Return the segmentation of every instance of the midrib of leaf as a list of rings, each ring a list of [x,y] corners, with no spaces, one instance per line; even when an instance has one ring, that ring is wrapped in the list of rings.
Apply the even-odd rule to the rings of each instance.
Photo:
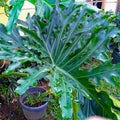
[[[102,103],[101,100],[97,99],[87,88],[86,90],[86,87],[79,82],[81,81],[79,81],[73,76],[69,74],[69,73],[57,66],[56,65],[56,69],[62,73],[62,74],[66,76],[72,80],[73,80],[81,86],[93,99],[94,97],[94,101],[95,99],[97,103],[104,109],[103,101]]]
[[[51,54],[47,45],[43,39],[42,40],[48,52],[50,58],[53,66],[55,65],[54,62],[54,61]]]
[[[42,42],[43,40],[44,46],[45,46],[49,56],[52,62],[52,66],[54,66],[54,61],[51,54],[47,45],[42,36],[41,37]],[[46,62],[47,62],[47,61],[46,60]]]
[[[83,89],[87,91],[88,90],[84,87],[86,86],[84,86],[79,82],[78,81],[77,79],[76,79],[66,71],[65,70],[60,68],[61,67],[56,66],[56,69],[62,73],[62,74],[66,76],[72,80],[73,80],[77,83],[83,88],[85,88]]]
[[[39,38],[35,33],[31,31],[26,28],[22,27],[20,27],[21,30],[26,33],[32,37],[33,37],[34,41],[38,44],[44,49],[44,47],[45,45],[45,47],[49,56],[51,60],[53,65],[54,65],[54,61],[52,57],[48,47],[47,46],[47,45],[42,36],[41,34]],[[42,41],[44,45],[44,46],[43,45],[42,47],[39,41],[39,40],[41,40]],[[32,33],[33,36],[31,36]],[[36,40],[37,40],[37,41],[36,42]]]

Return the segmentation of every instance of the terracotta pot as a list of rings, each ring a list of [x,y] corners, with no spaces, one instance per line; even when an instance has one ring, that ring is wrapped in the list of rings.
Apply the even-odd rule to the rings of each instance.
[[[0,60],[0,73],[1,73],[9,66],[10,62],[11,61],[5,60]]]
[[[22,107],[24,114],[27,119],[28,120],[39,120],[43,117],[46,112],[47,107],[49,102],[45,102],[43,105],[36,107],[32,107],[26,106],[23,102],[27,95],[28,94],[22,94],[24,95],[20,95],[19,98],[19,102],[21,107]],[[35,94],[41,92],[42,93],[46,91],[45,89],[38,87],[32,87],[28,89],[27,93],[31,94]],[[49,98],[49,95],[48,96]]]

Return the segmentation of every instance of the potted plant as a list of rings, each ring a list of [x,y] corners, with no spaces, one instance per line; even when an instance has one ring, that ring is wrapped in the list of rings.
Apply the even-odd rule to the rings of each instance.
[[[46,90],[40,87],[30,87],[25,94],[19,96],[19,102],[23,110],[24,114],[27,119],[28,120],[38,120],[42,118],[46,112],[46,111],[48,104],[49,95],[47,94]]]
[[[51,16],[51,17],[45,21],[38,15],[28,16],[26,22],[22,22],[25,23],[21,25],[15,24],[11,34],[8,34],[6,28],[2,25],[0,25],[0,49],[1,47],[0,55],[0,59],[7,59],[12,61],[11,65],[8,68],[5,73],[8,74],[16,72],[21,73],[26,73],[27,75],[21,78],[17,81],[19,85],[15,91],[21,95],[24,94],[29,87],[35,85],[36,81],[42,79],[40,78],[45,78],[50,80],[51,91],[57,96],[59,95],[59,101],[60,107],[62,111],[62,118],[68,118],[78,120],[79,118],[83,120],[88,116],[93,115],[99,115],[114,119],[117,119],[116,115],[110,110],[116,108],[112,101],[109,97],[106,92],[99,91],[95,88],[95,84],[98,84],[100,81],[102,79],[111,84],[114,84],[118,86],[118,84],[115,84],[114,78],[119,76],[120,64],[112,65],[111,62],[111,58],[108,53],[109,51],[106,47],[110,41],[111,37],[119,32],[115,25],[109,21],[110,16],[103,12],[95,10],[88,5],[84,4],[76,4],[75,2],[71,2],[68,6],[61,5],[57,0]],[[36,63],[36,65],[32,67],[28,65],[27,66],[28,62],[32,63]],[[99,62],[93,66],[91,65],[95,62],[91,59],[93,58]],[[84,63],[91,67],[83,67]],[[94,106],[87,108],[94,102]]]

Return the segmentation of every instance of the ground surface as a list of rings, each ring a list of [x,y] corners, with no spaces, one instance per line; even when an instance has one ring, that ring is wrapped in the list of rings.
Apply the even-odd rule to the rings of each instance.
[[[0,120],[26,120],[26,118],[25,118],[21,109],[18,103],[14,103],[13,105],[12,103],[9,105],[5,105],[7,104],[2,105],[0,111]],[[47,114],[44,118],[41,119],[43,120],[54,120],[52,116]]]
[[[0,113],[0,120],[26,120],[26,119],[23,114],[22,110],[17,102],[16,103],[12,103],[9,105],[5,104],[1,106]],[[54,120],[54,119],[51,115],[48,114],[43,118],[40,120]]]

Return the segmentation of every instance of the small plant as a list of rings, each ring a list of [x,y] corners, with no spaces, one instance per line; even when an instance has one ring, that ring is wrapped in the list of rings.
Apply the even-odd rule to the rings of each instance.
[[[27,97],[25,98],[24,103],[25,105],[33,107],[37,107],[45,103],[45,102],[50,100],[48,97],[48,92],[39,93],[41,92],[35,94],[31,94],[27,93]]]

